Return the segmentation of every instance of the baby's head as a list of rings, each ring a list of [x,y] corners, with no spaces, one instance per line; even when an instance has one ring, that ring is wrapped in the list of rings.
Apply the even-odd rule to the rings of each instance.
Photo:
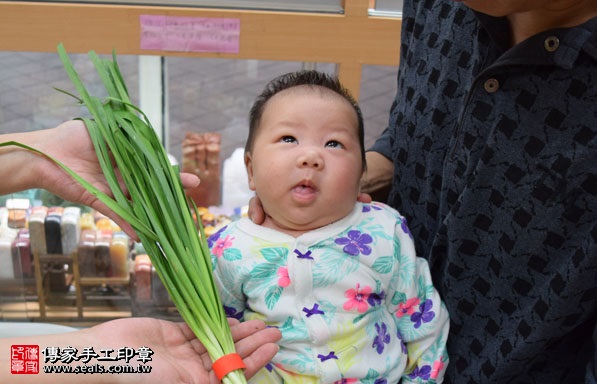
[[[313,70],[303,70],[282,75],[270,81],[255,101],[250,111],[249,118],[249,135],[245,147],[245,152],[251,152],[254,140],[266,103],[273,97],[281,92],[295,87],[308,86],[315,90],[315,87],[326,88],[320,90],[321,92],[330,91],[345,99],[353,108],[357,118],[358,126],[358,133],[361,149],[361,156],[365,168],[364,131],[364,124],[361,110],[357,102],[350,93],[340,82],[337,77]]]
[[[258,97],[251,110],[249,135],[245,149],[245,162],[249,178],[249,186],[259,196],[267,216],[265,225],[295,235],[327,225],[340,219],[352,211],[359,191],[359,182],[365,167],[363,119],[359,106],[350,94],[335,77],[315,71],[301,71],[287,74],[272,80]]]

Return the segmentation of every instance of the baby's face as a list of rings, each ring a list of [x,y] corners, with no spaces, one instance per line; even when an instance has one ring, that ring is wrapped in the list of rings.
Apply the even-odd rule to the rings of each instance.
[[[359,189],[359,183],[363,170],[358,132],[358,120],[353,108],[344,98],[330,92],[301,87],[282,91],[270,99],[265,106],[251,154],[245,155],[250,187],[259,197],[268,216],[264,225],[294,235],[327,225],[349,214],[353,209]]]

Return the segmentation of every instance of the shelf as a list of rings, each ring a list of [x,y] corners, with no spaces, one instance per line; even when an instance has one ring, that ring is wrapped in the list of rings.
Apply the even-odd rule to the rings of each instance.
[[[100,286],[104,285],[115,286],[129,286],[130,282],[130,276],[124,277],[82,277],[80,273],[78,253],[74,251],[71,255],[57,254],[38,254],[34,252],[33,256],[35,271],[35,280],[37,289],[40,318],[45,320],[47,316],[46,308],[47,304],[46,299],[46,294],[44,287],[43,264],[61,263],[70,265],[73,279],[71,284],[75,287],[74,298],[76,304],[78,319],[83,319],[83,308],[84,294],[83,287],[90,286]],[[132,300],[129,294],[125,297],[120,295],[119,300],[125,299]],[[108,298],[108,296],[101,298],[102,300]]]
[[[83,286],[98,285],[106,284],[107,285],[128,285],[130,281],[129,277],[124,278],[110,277],[80,277],[79,284]]]
[[[40,263],[46,264],[47,263],[72,263],[73,261],[74,256],[73,254],[69,255],[59,254],[42,254],[44,255],[39,255],[39,259]]]

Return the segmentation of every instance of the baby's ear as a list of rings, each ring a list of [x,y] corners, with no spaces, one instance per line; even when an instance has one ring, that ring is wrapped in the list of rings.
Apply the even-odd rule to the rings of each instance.
[[[253,191],[255,191],[255,187],[253,175],[253,167],[251,153],[249,152],[245,152],[244,157],[244,161],[248,177],[248,181],[249,189]]]

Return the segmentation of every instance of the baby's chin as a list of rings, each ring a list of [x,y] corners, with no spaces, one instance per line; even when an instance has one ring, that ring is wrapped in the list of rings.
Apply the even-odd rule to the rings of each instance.
[[[319,218],[309,221],[305,220],[301,221],[299,220],[277,219],[266,214],[266,219],[262,225],[269,228],[285,233],[292,236],[297,237],[304,233],[318,229],[334,223],[344,217],[345,215],[338,217],[333,217]]]

